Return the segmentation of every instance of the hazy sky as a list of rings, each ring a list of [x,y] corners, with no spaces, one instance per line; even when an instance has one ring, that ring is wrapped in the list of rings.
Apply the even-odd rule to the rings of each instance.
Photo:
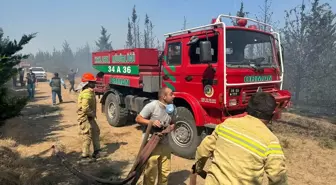
[[[163,34],[181,29],[183,25],[183,17],[186,16],[188,24],[188,28],[210,23],[211,19],[222,13],[227,14],[231,12],[233,15],[239,9],[241,0],[134,0],[31,0],[0,0],[1,11],[0,12],[0,27],[2,27],[6,35],[13,39],[19,39],[22,35],[34,32],[38,32],[38,36],[34,39],[24,48],[24,52],[30,52],[34,53],[39,50],[52,50],[54,47],[58,49],[62,47],[62,43],[66,40],[74,50],[88,42],[90,46],[95,46],[94,42],[100,35],[100,26],[104,26],[111,35],[112,43],[114,48],[122,48],[125,44],[127,29],[127,18],[131,16],[132,8],[135,3],[139,18],[141,27],[143,24],[146,12],[155,26],[154,30],[155,34],[160,40],[164,39]],[[278,20],[283,24],[284,16],[284,11],[294,7],[302,2],[302,0],[273,0],[272,8],[274,12],[273,19]],[[265,0],[244,0],[245,10],[249,12],[251,18],[260,12],[259,7]],[[333,10],[336,11],[336,0],[322,0],[322,2],[329,2],[332,6]]]

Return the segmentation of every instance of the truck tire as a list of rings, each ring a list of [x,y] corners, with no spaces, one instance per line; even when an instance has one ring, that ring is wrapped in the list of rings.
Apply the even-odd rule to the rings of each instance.
[[[120,106],[119,103],[119,102],[115,94],[111,93],[107,96],[107,97],[105,101],[105,105],[104,109],[105,115],[109,124],[112,126],[117,127],[123,126],[126,124],[128,115],[128,111],[127,109]]]
[[[178,116],[176,119],[175,126],[175,130],[168,134],[168,141],[173,153],[178,156],[189,159],[193,159],[195,157],[195,153],[197,148],[201,141],[201,136],[198,132],[198,130],[195,124],[195,120],[191,111],[188,109],[184,107],[177,107],[177,112]]]

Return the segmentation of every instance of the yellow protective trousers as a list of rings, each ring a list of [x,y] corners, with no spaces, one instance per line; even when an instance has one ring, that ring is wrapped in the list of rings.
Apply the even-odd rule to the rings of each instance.
[[[93,147],[94,151],[99,150],[100,148],[100,143],[99,138],[100,134],[100,130],[96,121],[94,118],[92,118],[80,123],[80,133],[82,137],[83,142],[82,149],[82,156],[85,157],[89,156],[91,142],[93,143]]]
[[[171,151],[169,146],[161,143],[159,143],[153,151],[150,157],[147,162],[144,172],[144,174],[143,185],[154,185],[157,175],[158,177],[157,185],[167,185],[168,183],[168,176],[171,170]]]

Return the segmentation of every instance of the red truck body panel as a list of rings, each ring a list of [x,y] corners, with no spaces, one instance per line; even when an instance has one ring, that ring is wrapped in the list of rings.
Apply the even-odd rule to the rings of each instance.
[[[148,66],[158,66],[158,51],[157,49],[147,48],[136,48],[132,49],[125,49],[108,51],[98,52],[93,52],[92,55],[92,64],[95,65],[123,65],[127,64],[127,65]]]
[[[143,75],[158,75],[160,71],[160,67],[158,63],[158,50],[150,48],[136,48],[134,49],[127,49],[108,51],[100,52],[96,52],[92,53],[92,61],[93,67],[99,71],[104,73],[103,77],[97,79],[98,83],[96,90],[97,92],[102,93],[105,91],[104,84],[110,84],[136,88],[142,88],[141,81]]]

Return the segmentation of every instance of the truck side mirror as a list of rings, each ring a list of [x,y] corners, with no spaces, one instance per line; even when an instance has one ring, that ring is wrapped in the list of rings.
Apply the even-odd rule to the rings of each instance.
[[[161,65],[163,61],[164,57],[164,52],[163,50],[159,56],[158,61],[159,65]]]
[[[200,62],[208,62],[212,61],[211,43],[210,41],[201,41],[199,45],[200,49]]]
[[[281,54],[279,49],[277,53],[278,61],[279,62],[278,65],[281,66],[280,55],[282,55],[282,59],[284,60],[284,49],[282,44],[281,47],[282,52]]]
[[[282,55],[283,61],[284,59],[284,48],[282,44],[281,43]]]

